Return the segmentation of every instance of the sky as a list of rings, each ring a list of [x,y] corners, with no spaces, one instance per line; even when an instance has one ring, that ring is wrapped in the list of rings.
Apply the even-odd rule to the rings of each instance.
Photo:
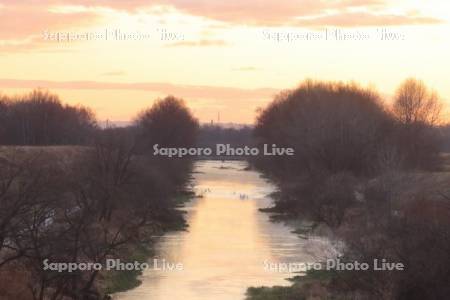
[[[150,106],[155,99],[169,95],[183,98],[196,116],[203,122],[216,121],[220,112],[220,122],[254,123],[257,109],[266,105],[282,90],[295,88],[300,82],[308,78],[321,80],[353,81],[378,90],[388,101],[402,81],[410,76],[420,79],[437,92],[445,103],[450,107],[450,61],[447,56],[450,51],[450,2],[443,0],[418,1],[414,0],[276,0],[219,1],[215,0],[100,0],[96,1],[78,0],[0,0],[0,93],[8,95],[22,94],[36,88],[43,88],[59,95],[64,103],[90,106],[100,120],[130,121],[143,109]],[[448,107],[444,114],[450,116]]]

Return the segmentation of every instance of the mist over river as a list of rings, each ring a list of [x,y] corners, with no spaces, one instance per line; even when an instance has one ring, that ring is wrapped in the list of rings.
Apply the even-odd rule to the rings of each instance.
[[[114,295],[114,300],[173,300],[177,299],[190,300],[225,300],[244,299],[247,288],[251,286],[290,285],[286,279],[297,274],[286,271],[267,270],[267,263],[307,263],[321,260],[333,254],[333,247],[326,238],[313,237],[306,240],[300,238],[292,232],[295,228],[286,224],[271,222],[268,215],[257,209],[272,206],[272,200],[269,195],[276,187],[260,176],[258,172],[245,170],[247,163],[240,161],[198,161],[195,166],[193,183],[196,194],[203,196],[194,199],[185,205],[187,222],[189,226],[187,230],[169,233],[163,236],[156,245],[156,257],[149,260],[150,269],[146,270],[140,278],[142,284],[135,289]],[[182,264],[182,270],[164,270],[164,262],[170,264]],[[152,269],[156,261],[159,270]]]

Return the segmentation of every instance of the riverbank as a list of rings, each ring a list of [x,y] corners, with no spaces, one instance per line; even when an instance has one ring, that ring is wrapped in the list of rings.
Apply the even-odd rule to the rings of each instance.
[[[66,295],[75,299],[102,299],[105,295],[135,287],[139,284],[139,271],[104,272],[104,262],[112,259],[144,261],[154,254],[152,247],[157,237],[174,230],[182,230],[186,228],[184,213],[178,208],[192,197],[192,192],[184,191],[190,175],[191,163],[156,160],[150,157],[134,154],[125,144],[101,141],[94,147],[73,147],[69,146],[41,147],[0,147],[0,177],[6,184],[1,186],[0,197],[3,216],[11,214],[14,226],[22,226],[11,231],[8,227],[1,232],[6,240],[17,242],[9,244],[0,244],[0,257],[1,275],[9,279],[0,285],[0,298],[21,299],[30,299],[32,293],[37,298],[56,298]],[[11,282],[17,285],[17,289],[6,289]],[[61,265],[61,270],[48,266]],[[34,220],[34,222],[20,222],[16,220]],[[41,288],[31,290],[32,284]],[[76,266],[68,270],[67,265]]]
[[[447,244],[450,225],[447,201],[450,199],[447,194],[450,190],[450,173],[444,169],[440,172],[402,172],[386,173],[371,179],[353,181],[345,197],[355,197],[342,212],[341,222],[336,226],[328,226],[336,222],[330,222],[326,225],[346,246],[341,256],[342,261],[351,263],[357,261],[369,262],[376,259],[405,264],[405,268],[400,271],[386,269],[379,271],[368,271],[346,270],[339,272],[323,270],[319,272],[313,271],[292,279],[292,285],[288,287],[250,287],[247,291],[247,300],[284,300],[327,299],[331,296],[335,299],[370,299],[376,297],[386,299],[398,299],[395,295],[408,288],[404,282],[413,282],[431,295],[445,293],[444,289],[434,289],[429,283],[430,278],[443,283],[443,278],[438,275],[445,271],[445,266],[439,263],[449,259],[442,253],[450,246]],[[301,210],[292,210],[292,202],[303,194],[294,194],[291,184],[284,184],[292,188],[283,189],[275,195],[276,201],[275,206],[262,211],[274,214],[277,221],[298,219],[300,215],[316,216],[315,222],[296,231],[300,238],[306,238],[324,225],[316,211],[311,211],[311,207],[305,207]],[[340,191],[332,188],[331,199],[339,199],[343,197],[341,180]],[[320,187],[320,192],[325,195],[329,194],[332,186],[326,184]],[[428,244],[427,250],[420,247],[424,242]],[[428,259],[433,252],[434,264]],[[428,269],[420,268],[426,264]],[[314,199],[308,198],[312,204]]]
[[[303,276],[295,276],[294,278],[288,279],[292,282],[291,286],[258,287],[252,287],[247,290],[246,300],[280,300],[284,299],[295,300],[302,300],[314,298],[317,299],[327,299],[331,295],[326,287],[330,284],[331,278],[335,275],[331,272],[325,271],[309,271]]]
[[[153,237],[149,243],[143,244],[137,244],[125,251],[126,255],[123,255],[127,258],[125,262],[137,262],[140,264],[148,262],[151,258],[155,256],[154,246],[163,235],[169,232],[187,230],[188,226],[184,217],[185,212],[181,210],[185,203],[189,202],[195,197],[195,193],[191,191],[182,192],[174,198],[174,207],[178,208],[174,210],[172,220],[165,223],[159,234]],[[142,270],[132,269],[134,270],[104,271],[100,276],[99,285],[102,292],[107,297],[111,297],[113,294],[130,290],[139,286],[142,282],[139,278],[142,274]]]

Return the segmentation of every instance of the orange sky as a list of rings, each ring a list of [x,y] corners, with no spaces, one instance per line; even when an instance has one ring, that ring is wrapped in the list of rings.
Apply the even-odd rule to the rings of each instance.
[[[0,0],[0,92],[7,94],[21,93],[37,87],[47,88],[60,95],[64,102],[73,104],[80,103],[93,108],[100,120],[127,121],[156,98],[170,94],[183,98],[203,123],[216,118],[219,111],[223,122],[252,123],[256,109],[267,104],[279,90],[293,87],[306,78],[333,80],[353,80],[376,88],[384,95],[392,95],[400,82],[410,76],[422,79],[448,103],[450,98],[449,70],[450,36],[449,15],[450,4],[445,0],[420,1],[412,0],[327,0],[228,1],[172,0],[151,1],[135,0],[113,1],[61,0],[24,1]],[[381,32],[387,32],[391,40],[381,40]],[[340,40],[336,40],[335,30],[340,30]],[[290,37],[290,41],[276,39]],[[342,40],[342,34],[347,34],[346,40]]]

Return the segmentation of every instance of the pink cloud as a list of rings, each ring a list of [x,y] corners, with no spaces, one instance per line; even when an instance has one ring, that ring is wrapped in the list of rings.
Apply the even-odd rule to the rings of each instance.
[[[15,51],[25,51],[45,46],[35,39],[45,30],[58,31],[84,28],[102,21],[102,16],[94,10],[85,10],[63,13],[50,9],[57,6],[105,7],[118,10],[125,10],[132,14],[138,9],[162,5],[174,8],[186,14],[198,16],[220,21],[230,24],[242,24],[264,26],[301,26],[306,27],[329,26],[345,27],[368,26],[386,26],[428,24],[435,24],[442,21],[435,18],[408,13],[396,15],[384,13],[389,6],[385,0],[282,0],[272,1],[250,0],[243,1],[203,0],[157,0],[153,1],[137,0],[99,0],[95,1],[81,0],[25,0],[21,1],[11,0],[2,0],[0,10],[0,41],[9,41],[0,46],[0,52]],[[227,43],[219,39],[196,41],[186,41],[172,44],[168,46],[222,46]],[[364,12],[349,12],[349,8],[365,8]]]
[[[183,12],[189,14],[226,22],[256,25],[265,25],[272,26],[287,25],[291,24],[294,18],[304,16],[309,16],[323,13],[329,10],[343,10],[356,7],[377,8],[384,6],[384,1],[380,0],[336,0],[332,1],[318,0],[288,0],[266,1],[255,0],[239,1],[224,1],[216,0],[206,1],[194,0],[190,1],[182,0],[166,0],[161,3],[170,5]]]
[[[323,18],[334,19],[337,26],[341,26],[341,22],[347,26],[365,26],[366,20],[359,18],[351,18],[352,23],[345,19],[348,14],[348,9],[358,7],[367,10],[372,24],[381,25],[387,25],[380,23],[387,19],[390,23],[415,24],[420,21],[421,24],[436,23],[437,19],[416,16],[400,15],[383,15],[382,11],[390,6],[388,1],[382,0],[284,0],[271,1],[251,0],[242,1],[204,0],[157,0],[153,1],[137,0],[98,0],[94,1],[82,0],[47,0],[39,1],[39,7],[36,0],[22,0],[18,6],[15,0],[3,0],[4,9],[0,10],[0,15],[6,20],[0,20],[0,28],[7,28],[3,25],[9,26],[11,34],[15,34],[20,27],[24,31],[30,32],[30,30],[43,25],[52,26],[69,26],[85,22],[92,22],[97,16],[91,13],[58,14],[49,12],[47,8],[59,5],[71,5],[87,7],[104,7],[132,12],[137,9],[159,5],[171,6],[184,13],[230,23],[270,26],[294,25],[297,17],[312,17],[320,15],[333,14]],[[377,18],[372,13],[382,16]],[[317,18],[316,22],[322,19]],[[7,30],[0,29],[2,32]]]
[[[4,4],[4,6],[0,10],[0,39],[8,39],[17,40],[34,35],[41,35],[42,31],[47,29],[56,30],[61,30],[67,28],[87,26],[99,20],[100,16],[92,12],[81,12],[66,14],[62,14],[49,11],[48,7],[42,6],[8,5]]]

